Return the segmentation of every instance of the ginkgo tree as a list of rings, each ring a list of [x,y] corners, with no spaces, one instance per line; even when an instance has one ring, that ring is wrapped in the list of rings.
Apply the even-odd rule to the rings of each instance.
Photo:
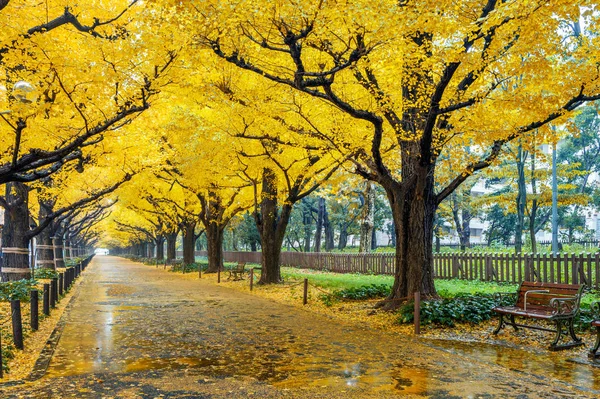
[[[321,138],[323,133],[311,124],[305,110],[310,105],[298,98],[298,94],[284,87],[276,91],[262,80],[251,74],[224,68],[225,72],[209,87],[216,93],[207,104],[213,111],[204,115],[203,123],[217,128],[235,139],[235,145],[230,145],[230,156],[237,159],[239,174],[253,186],[253,214],[261,240],[262,268],[259,284],[281,283],[280,264],[280,254],[293,207],[298,202],[318,189],[347,160],[336,147],[336,142],[324,142]],[[336,129],[334,117],[326,128]],[[266,91],[270,96],[264,98]]]
[[[599,76],[596,67],[598,14],[592,0],[501,2],[496,0],[430,1],[361,1],[349,3],[313,1],[239,1],[234,8],[227,3],[214,1],[193,2],[189,14],[201,21],[196,30],[197,41],[226,62],[321,101],[320,107],[331,107],[353,119],[352,128],[362,131],[362,139],[354,141],[355,135],[346,135],[344,142],[359,174],[382,185],[389,199],[397,231],[395,283],[387,307],[419,290],[428,297],[436,294],[433,282],[432,253],[434,214],[440,203],[474,173],[494,164],[504,145],[528,132],[568,117],[569,113],[588,101],[600,98]],[[580,21],[586,32],[574,40],[569,30],[570,21]],[[445,182],[436,179],[436,170],[445,168],[455,171]],[[328,139],[344,134],[339,132]]]
[[[56,172],[66,163],[85,159],[85,149],[98,143],[118,127],[128,123],[137,115],[149,107],[151,99],[168,80],[163,77],[176,57],[176,44],[169,48],[149,22],[150,8],[141,6],[137,1],[91,2],[85,4],[72,4],[68,1],[53,0],[41,5],[36,2],[6,2],[0,12],[4,22],[0,31],[0,114],[0,149],[0,183],[33,181]]]

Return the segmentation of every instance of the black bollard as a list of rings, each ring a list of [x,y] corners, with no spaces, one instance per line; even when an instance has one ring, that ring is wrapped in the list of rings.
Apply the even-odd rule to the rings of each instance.
[[[23,331],[21,313],[20,300],[13,300],[9,302],[11,303],[12,324],[13,338],[14,344],[17,349],[24,349],[23,342]]]
[[[39,294],[37,290],[30,290],[30,323],[32,331],[37,331],[39,327]]]
[[[52,308],[55,308],[58,301],[58,278],[53,278],[51,281],[50,304]]]
[[[50,285],[48,284],[44,284],[43,287],[44,287],[43,292],[43,313],[47,316],[51,315],[50,314]]]

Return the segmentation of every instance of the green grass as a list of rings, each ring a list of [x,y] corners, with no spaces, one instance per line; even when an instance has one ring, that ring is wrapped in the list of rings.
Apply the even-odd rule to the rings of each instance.
[[[366,286],[384,284],[391,287],[394,280],[393,276],[353,274],[343,274],[317,271],[306,269],[300,269],[288,267],[282,267],[282,275],[285,280],[301,280],[307,277],[310,282],[324,289],[337,290],[354,289]],[[436,279],[435,282],[436,289],[439,295],[444,298],[452,298],[460,296],[480,294],[507,293],[512,293],[517,292],[518,284],[463,280],[457,279],[444,280]],[[600,300],[600,293],[599,291],[585,293],[582,299],[582,305],[587,308],[591,302]]]
[[[329,289],[341,289],[356,288],[367,285],[376,284],[385,284],[391,287],[394,281],[393,276],[373,275],[351,274],[346,274],[323,272],[306,269],[300,269],[288,267],[282,267],[281,269],[283,280],[301,280],[307,277],[310,282],[322,288]]]
[[[436,290],[441,297],[448,298],[452,298],[457,296],[466,295],[481,294],[483,293],[488,294],[502,292],[512,293],[516,291],[519,285],[517,284],[503,283],[487,282],[474,280],[463,280],[457,279],[443,280],[437,279],[435,282]]]

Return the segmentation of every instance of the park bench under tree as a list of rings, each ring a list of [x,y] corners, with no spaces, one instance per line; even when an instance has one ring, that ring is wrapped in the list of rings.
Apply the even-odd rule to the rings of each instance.
[[[238,262],[236,266],[230,269],[229,268],[229,273],[228,280],[231,279],[234,281],[242,280],[244,277],[246,262]]]
[[[580,302],[583,286],[578,284],[563,284],[523,281],[517,293],[517,299],[514,306],[497,306],[492,309],[500,315],[498,328],[494,331],[495,335],[506,325],[510,325],[516,330],[521,327],[545,331],[555,332],[556,336],[548,349],[553,350],[560,350],[582,345],[582,340],[575,335],[573,323],[579,312]],[[536,325],[517,324],[514,320],[516,316],[524,318],[530,318],[540,320],[544,320],[555,323],[556,329],[552,329]],[[572,342],[560,344],[562,336],[570,336]]]

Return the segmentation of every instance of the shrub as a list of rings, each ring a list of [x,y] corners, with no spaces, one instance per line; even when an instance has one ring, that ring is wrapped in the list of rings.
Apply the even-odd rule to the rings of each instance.
[[[194,262],[196,263],[189,264],[185,264],[181,263],[173,265],[172,270],[170,271],[177,272],[189,273],[192,272],[197,272],[199,267],[204,271],[208,268],[208,263],[206,262]]]
[[[480,294],[476,295],[467,295],[444,299],[439,300],[425,301],[421,303],[420,319],[422,324],[437,324],[449,326],[454,326],[456,322],[460,322],[479,323],[483,321],[491,319],[493,315],[492,308],[497,305],[509,306],[514,304],[516,298],[515,294],[503,295],[500,299],[488,294]],[[398,323],[412,323],[414,318],[414,303],[410,303],[400,307]]]
[[[363,286],[348,288],[334,291],[330,294],[320,294],[319,299],[327,306],[332,306],[334,302],[341,300],[364,300],[378,298],[384,298],[390,294],[390,286],[383,284],[372,284]]]
[[[37,282],[34,280],[27,280],[23,279],[23,280],[4,282],[0,283],[0,301],[9,301],[14,300],[29,301],[30,295],[30,291],[36,287]]]
[[[390,287],[385,284],[370,284],[370,285],[353,288],[349,288],[341,290],[335,291],[333,294],[336,298],[341,299],[359,300],[363,300],[377,298],[384,298],[390,294]]]
[[[48,268],[43,268],[39,269],[35,269],[34,274],[35,278],[44,279],[49,279],[58,278],[59,274],[56,270]]]

